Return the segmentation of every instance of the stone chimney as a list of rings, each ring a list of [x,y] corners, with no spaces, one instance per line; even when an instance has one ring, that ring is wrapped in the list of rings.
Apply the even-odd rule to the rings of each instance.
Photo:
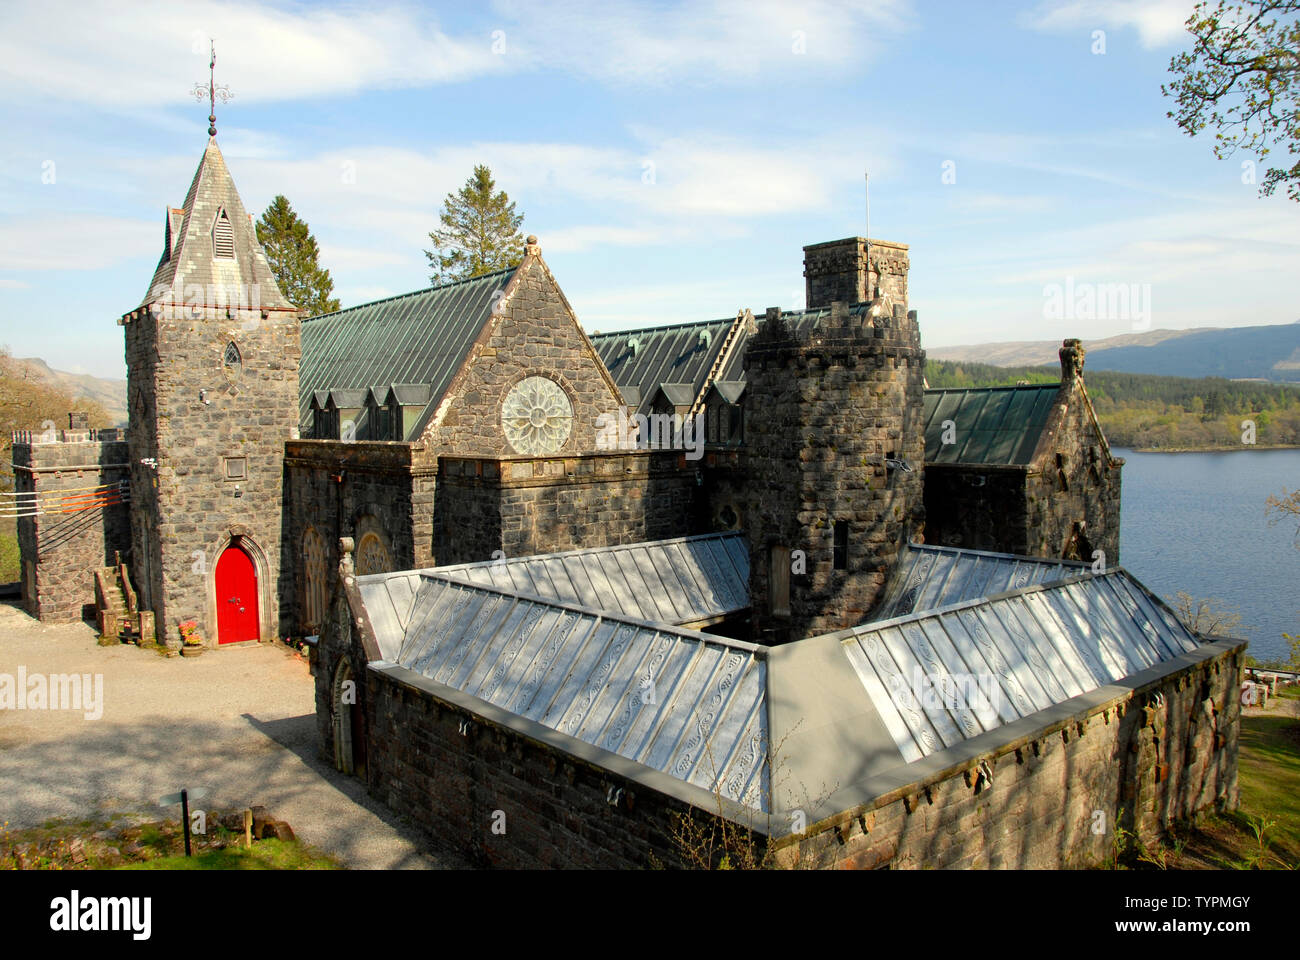
[[[1065,339],[1059,353],[1061,368],[1061,375],[1063,383],[1082,378],[1082,373],[1084,364],[1085,352],[1080,339]]]
[[[909,262],[907,245],[880,240],[853,237],[811,245],[803,247],[806,284],[806,306],[810,309],[825,307],[836,301],[843,301],[850,305],[871,302],[883,294],[889,304],[882,312],[887,316],[892,315],[895,304],[903,304],[906,311]]]

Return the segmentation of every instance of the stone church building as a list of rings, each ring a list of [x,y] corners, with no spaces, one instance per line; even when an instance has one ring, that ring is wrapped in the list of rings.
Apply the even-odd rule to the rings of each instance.
[[[130,422],[125,438],[75,429],[24,438],[13,447],[19,491],[52,507],[20,522],[25,604],[42,620],[97,615],[174,644],[189,621],[210,647],[318,635],[314,664],[322,738],[341,768],[360,774],[391,805],[463,838],[486,863],[636,863],[661,846],[671,810],[722,811],[795,859],[823,860],[859,826],[858,865],[961,862],[893,833],[964,777],[974,796],[989,786],[995,761],[1014,752],[1021,780],[1045,757],[1038,802],[1055,853],[987,849],[995,864],[1084,862],[1101,847],[1060,818],[1062,796],[1042,786],[1073,763],[1098,764],[1097,796],[1070,795],[1151,829],[1212,802],[1235,802],[1235,675],[1242,647],[1197,638],[1118,564],[1121,461],[1112,456],[1086,393],[1080,341],[1064,342],[1059,385],[928,391],[916,311],[908,309],[908,247],[855,237],[803,247],[807,307],[605,334],[587,334],[531,236],[517,267],[310,318],[283,298],[213,137],[181,207],[165,209],[161,260],[142,300],[123,315]],[[1002,678],[992,714],[908,705],[895,686],[912,666],[931,674]],[[483,798],[505,792],[514,811],[542,804],[522,845],[497,844],[485,830]],[[784,763],[833,794],[800,807],[817,829],[793,834],[784,821],[793,804],[772,777]],[[1141,769],[1110,756],[1153,725],[1158,694],[1161,729],[1178,730],[1178,758],[1143,740]],[[74,517],[57,507],[84,490],[117,492]],[[616,821],[593,833],[571,823],[564,806]],[[1082,747],[1075,742],[1094,721],[1107,728]],[[468,761],[472,729],[484,754]]]

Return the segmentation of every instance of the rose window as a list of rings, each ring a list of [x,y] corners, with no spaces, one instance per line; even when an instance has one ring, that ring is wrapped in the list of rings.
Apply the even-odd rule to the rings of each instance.
[[[523,380],[512,388],[502,405],[502,425],[507,440],[517,453],[526,455],[547,454],[557,452],[568,439],[572,425],[573,411],[568,396],[558,384],[544,377],[532,376]]]

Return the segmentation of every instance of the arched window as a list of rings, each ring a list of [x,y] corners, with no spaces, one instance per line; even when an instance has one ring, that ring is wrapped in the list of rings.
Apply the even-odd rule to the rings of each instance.
[[[223,358],[223,369],[228,378],[232,380],[238,379],[242,371],[242,353],[233,341],[225,347]]]
[[[328,598],[327,591],[327,558],[324,540],[314,527],[309,526],[303,535],[302,548],[304,599],[302,630],[316,632],[324,625]]]
[[[390,571],[392,567],[392,561],[388,550],[380,535],[372,531],[366,531],[359,539],[355,555],[355,571],[357,576],[362,576]]]
[[[226,212],[223,208],[219,212],[213,227],[213,257],[219,259],[235,259],[233,227]]]

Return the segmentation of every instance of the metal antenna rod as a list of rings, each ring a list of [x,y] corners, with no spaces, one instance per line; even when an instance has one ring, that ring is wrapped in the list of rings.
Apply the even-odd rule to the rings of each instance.
[[[869,237],[870,229],[869,225],[870,221],[869,190],[869,173],[864,171],[865,210],[866,218],[866,231],[864,236],[865,242],[867,280],[868,289],[865,291],[868,302],[872,299],[871,294],[869,278],[870,270],[870,241]]]

